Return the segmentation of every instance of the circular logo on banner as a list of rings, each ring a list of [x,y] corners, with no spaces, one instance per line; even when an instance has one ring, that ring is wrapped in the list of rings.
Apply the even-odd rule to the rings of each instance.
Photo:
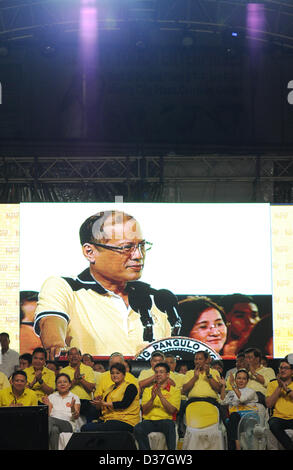
[[[150,343],[147,347],[140,351],[140,353],[134,358],[141,360],[149,360],[153,352],[159,351],[165,354],[170,353],[177,357],[178,359],[187,360],[193,359],[195,354],[200,351],[204,351],[208,352],[211,358],[218,360],[222,358],[211,348],[204,343],[193,338],[177,336],[178,337],[173,337],[167,338]]]

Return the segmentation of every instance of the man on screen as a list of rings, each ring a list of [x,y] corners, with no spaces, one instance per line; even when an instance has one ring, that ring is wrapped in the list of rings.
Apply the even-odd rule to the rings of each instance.
[[[75,279],[67,278],[51,277],[45,281],[40,292],[38,304],[35,315],[35,330],[40,336],[43,344],[52,357],[59,355],[61,350],[69,346],[91,354],[108,356],[117,349],[123,354],[131,356],[135,355],[151,341],[171,336],[171,330],[167,315],[159,310],[151,299],[149,285],[137,281],[141,277],[145,262],[146,252],[152,245],[143,239],[140,226],[132,216],[119,211],[105,211],[89,217],[82,225],[79,232],[83,253],[90,266]],[[146,302],[143,316],[129,304],[134,295],[143,298],[142,305]],[[151,316],[152,339],[147,341],[145,336],[147,315]]]

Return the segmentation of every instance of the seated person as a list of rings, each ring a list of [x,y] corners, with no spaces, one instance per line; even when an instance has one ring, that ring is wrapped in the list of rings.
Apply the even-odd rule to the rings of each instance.
[[[59,374],[59,370],[57,364],[54,360],[48,360],[46,363],[46,367],[54,372],[55,376],[55,377]]]
[[[33,351],[32,358],[32,365],[29,367],[24,369],[27,375],[27,387],[33,390],[36,394],[41,405],[42,403],[42,398],[46,395],[53,393],[55,386],[55,376],[54,372],[45,367],[46,363],[46,353],[45,349],[41,348],[37,348]]]
[[[81,362],[81,353],[77,348],[73,347],[69,349],[68,354],[69,365],[61,369],[60,373],[64,373],[68,375],[72,381],[71,390],[74,394],[78,396],[80,400],[80,414],[86,418],[87,422],[91,421],[97,417],[96,409],[92,406],[90,402],[92,398],[92,394],[95,389],[95,382],[94,373],[91,367],[86,365]]]
[[[217,370],[219,373],[221,378],[222,376],[223,378],[224,368],[224,364],[222,360],[212,360],[211,363],[211,368]]]
[[[190,370],[186,373],[182,391],[188,398],[185,405],[185,411],[189,404],[195,401],[206,401],[217,407],[224,422],[225,420],[224,411],[219,402],[219,394],[221,389],[220,376],[219,372],[215,369],[210,368],[210,357],[207,351],[200,351],[195,354],[194,361],[195,366],[194,370]]]
[[[126,369],[124,364],[118,363],[113,363],[110,368],[110,372],[112,381],[112,385],[101,395],[96,397],[92,402],[101,412],[103,421],[88,423],[81,427],[81,432],[96,431],[118,431],[133,432],[133,428],[140,421],[140,412],[139,395],[137,386],[127,381],[126,376]]]
[[[94,369],[94,365],[95,365],[93,358],[90,354],[86,353],[82,355],[82,363],[92,368],[94,374],[95,382],[95,389],[97,389],[101,376],[101,371],[98,371]]]
[[[98,385],[96,389],[95,396],[100,396],[104,394],[109,388],[113,383],[112,376],[109,370],[102,373],[100,377]],[[110,370],[113,364],[118,363],[122,364],[126,367],[126,363],[123,355],[119,352],[115,352],[110,355],[109,361],[109,366]],[[136,377],[131,373],[126,371],[125,380],[129,383],[133,383],[138,389],[138,381]]]
[[[102,362],[98,361],[94,361],[93,369],[94,371],[102,373],[106,371],[106,370]]]
[[[140,450],[150,450],[148,435],[153,432],[162,432],[165,436],[168,450],[176,450],[176,426],[175,428],[176,415],[180,407],[181,395],[178,388],[170,384],[169,378],[170,372],[170,368],[168,364],[164,362],[160,362],[154,367],[155,377],[155,384],[148,387],[144,387],[141,404],[142,410],[143,420],[134,427],[134,436],[138,444]]]
[[[165,356],[162,352],[158,351],[156,351],[152,353],[150,360],[150,365],[151,367],[147,369],[143,369],[140,373],[138,379],[139,386],[141,391],[142,392],[145,387],[148,387],[152,385],[156,382],[155,371],[154,371],[156,364],[160,363],[165,361]],[[169,376],[169,380],[172,385],[175,386],[176,384],[175,378],[174,376],[174,372],[170,370]]]
[[[228,406],[229,410],[229,418],[228,422],[226,421],[227,434],[228,438],[228,448],[231,450],[241,450],[238,438],[238,425],[244,411],[253,410],[257,410],[256,404],[259,400],[255,391],[247,387],[249,375],[246,369],[240,370],[237,371],[235,377],[231,372],[229,378],[232,389],[226,393],[226,384],[225,379],[221,379],[222,386],[220,395],[222,404]]]
[[[260,350],[256,348],[251,348],[244,351],[245,359],[245,367],[249,374],[249,381],[247,386],[257,392],[259,402],[266,407],[265,398],[268,384],[272,380],[276,378],[275,373],[273,369],[269,367],[264,367],[261,363],[262,354]],[[231,389],[230,381],[227,381],[227,389]]]
[[[28,353],[23,353],[19,358],[19,368],[17,369],[23,370],[31,366],[32,362],[32,354]]]
[[[268,384],[266,395],[266,401],[267,407],[273,409],[272,415],[268,422],[271,431],[276,438],[286,450],[293,450],[293,444],[292,440],[285,431],[287,429],[293,429],[293,365],[289,363],[286,359],[280,361],[279,372],[276,379],[272,381]]]
[[[200,351],[195,354],[194,361],[195,366],[194,370],[190,370],[186,373],[182,390],[188,397],[188,399],[196,397],[211,397],[218,401],[218,394],[221,388],[220,379],[220,375],[218,371],[210,368],[210,359],[209,354],[205,351]]]
[[[76,426],[75,423],[79,416],[80,410],[80,402],[79,397],[71,392],[70,390],[72,383],[70,378],[67,374],[61,373],[56,376],[56,391],[50,395],[43,397],[43,403],[47,405],[49,410],[49,448],[52,450],[58,450],[59,435],[63,432],[72,432],[76,430]]]
[[[246,361],[244,352],[239,352],[236,357],[235,366],[227,371],[225,375],[225,380],[228,381],[231,372],[235,375],[236,371],[240,369],[247,369],[248,366],[247,361]]]
[[[187,373],[188,369],[188,365],[185,363],[181,363],[181,364],[177,366],[177,370],[179,374],[185,375]]]
[[[0,407],[8,407],[31,406],[38,406],[38,398],[35,392],[27,388],[27,376],[24,370],[20,370],[14,372],[11,377],[11,386],[8,382],[8,386],[0,391]]]

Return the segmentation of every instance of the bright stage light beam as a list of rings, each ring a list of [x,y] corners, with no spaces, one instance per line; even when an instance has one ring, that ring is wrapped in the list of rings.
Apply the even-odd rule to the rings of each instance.
[[[96,0],[81,0],[80,17],[80,44],[81,58],[84,65],[90,65],[94,59],[97,51],[98,20],[98,11],[96,3]]]

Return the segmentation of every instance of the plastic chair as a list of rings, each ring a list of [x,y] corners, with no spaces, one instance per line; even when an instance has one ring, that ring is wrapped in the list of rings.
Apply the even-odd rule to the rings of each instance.
[[[284,450],[284,448],[281,444],[272,433],[268,427],[266,430],[267,445],[267,449],[270,450]],[[293,430],[291,429],[287,429],[289,430],[284,431],[288,434],[292,441],[293,441]]]
[[[187,406],[185,415],[186,429],[182,447],[183,450],[223,450],[227,448],[227,440],[226,431],[224,426],[220,419],[219,411],[217,407],[209,402],[200,401],[191,403]]]
[[[165,436],[163,433],[159,432],[152,432],[148,434],[149,443],[151,448],[151,450],[168,450],[166,442]]]
[[[165,436],[162,432],[152,432],[148,434],[149,443],[151,448],[151,450],[168,450],[168,449]],[[176,434],[176,448],[178,444],[178,431],[177,424],[175,424]]]

